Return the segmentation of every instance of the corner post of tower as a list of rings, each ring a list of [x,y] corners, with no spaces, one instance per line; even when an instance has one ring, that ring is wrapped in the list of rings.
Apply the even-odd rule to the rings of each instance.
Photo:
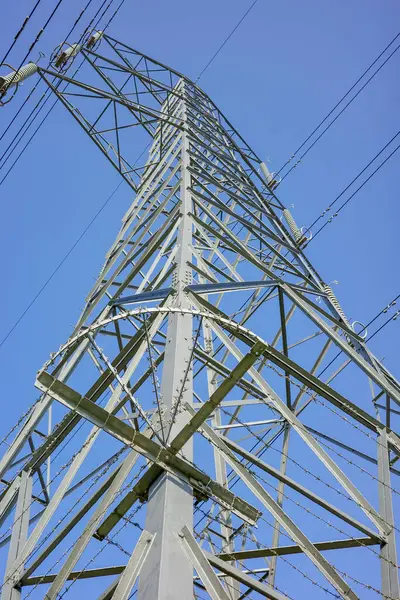
[[[138,600],[167,600],[173,598],[184,600],[193,600],[193,567],[183,551],[177,535],[185,526],[193,530],[193,491],[188,482],[179,479],[173,475],[165,473],[150,487],[145,526],[146,530],[155,535],[152,547],[142,568],[139,580]],[[187,401],[191,406],[193,402],[192,359],[192,315],[183,309],[182,312],[171,312],[168,317],[166,344],[164,358],[161,391],[164,413],[163,428],[166,441],[172,439],[189,418],[180,409]],[[181,96],[179,113],[182,118],[180,164],[181,181],[180,188],[180,222],[177,241],[176,269],[173,275],[174,307],[184,309],[191,308],[184,288],[191,282],[192,273],[189,265],[191,261],[192,223],[190,216],[191,206],[189,162],[189,141],[186,108],[186,97],[185,82],[181,79],[178,89]],[[187,459],[191,461],[193,457],[192,441],[188,441],[182,452]]]
[[[381,546],[381,552],[380,556],[381,564],[381,583],[382,596],[385,598],[400,598],[400,591],[397,562],[397,556],[395,534],[390,472],[389,449],[386,428],[382,428],[378,436],[378,474],[379,504],[381,516],[388,525],[392,527],[392,531],[387,536],[386,543]]]

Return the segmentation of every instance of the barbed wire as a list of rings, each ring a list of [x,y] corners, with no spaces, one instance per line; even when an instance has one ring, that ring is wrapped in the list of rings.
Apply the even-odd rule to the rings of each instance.
[[[279,493],[289,501],[312,516],[316,518],[343,535],[344,535],[356,542],[359,546],[367,549],[379,558],[398,569],[400,568],[398,564],[384,557],[370,546],[361,541],[360,539],[356,538],[348,532],[341,529],[335,525],[330,521],[328,521],[288,495],[284,492],[276,487],[260,475],[260,473],[253,470],[248,471],[255,477],[263,482],[263,484],[267,485],[275,491]]]
[[[157,409],[159,418],[162,441],[166,444],[166,438],[163,425],[163,412],[165,408],[162,396],[161,388],[157,374],[157,369],[154,364],[152,352],[152,346],[150,342],[146,316],[144,316],[143,321],[146,337],[147,351],[148,361],[150,366],[153,386],[156,402]]]
[[[317,475],[305,467],[289,455],[287,455],[287,459],[313,478],[317,481],[323,484],[331,490],[336,492],[338,495],[342,496],[347,500],[355,503],[358,507],[374,516],[368,508],[363,506],[355,499],[346,493],[345,493],[336,486],[331,485],[321,477]],[[236,415],[235,420],[248,430],[253,436],[259,439],[256,433],[249,428],[247,424],[241,421]],[[387,523],[380,515],[381,520],[391,529],[392,528],[400,533],[400,529],[399,529],[391,523]],[[269,445],[269,449],[281,455],[281,451]],[[230,413],[220,406],[221,411],[228,415],[229,417],[233,417]],[[249,463],[249,461],[245,459],[240,460],[236,459],[240,463]],[[204,436],[204,432],[200,433]],[[310,433],[306,430],[307,434]],[[208,440],[212,443],[212,440]]]
[[[0,591],[6,583],[12,580],[15,574],[25,563],[29,562],[51,536],[58,528],[66,518],[87,495],[88,491],[93,488],[100,479],[106,474],[113,464],[115,464],[124,451],[126,451],[126,447],[123,447],[120,451],[117,456],[112,457],[101,473],[95,475],[92,482],[78,498],[63,516],[58,521],[42,540],[35,545],[29,554],[21,563],[17,565],[12,573],[6,577],[0,587]],[[56,564],[51,566],[48,571],[43,577],[45,577],[72,547],[75,542],[73,542],[71,546],[67,548],[63,555],[58,560]],[[35,587],[37,587],[37,583]]]
[[[129,513],[127,518],[123,521],[121,526],[110,536],[106,536],[104,539],[105,543],[100,548],[82,568],[77,575],[66,588],[63,593],[58,596],[60,600],[68,593],[71,588],[78,579],[81,574],[89,567],[104,550],[108,545],[112,545],[130,558],[132,553],[133,552],[129,552],[123,548],[122,544],[114,540],[121,531],[126,527],[128,523],[131,523],[131,519],[141,510],[143,506],[142,504],[138,504],[139,505]],[[144,530],[139,524],[135,522],[135,525],[142,531]]]
[[[358,542],[360,546],[364,546],[373,553],[398,569],[400,567],[392,561],[387,559],[362,542],[347,532],[342,530],[329,521],[327,521],[302,504],[292,498],[277,488],[267,480],[261,476],[259,472],[252,469],[248,469],[250,474],[251,474],[273,489],[278,493],[280,493],[290,501],[300,508],[316,518],[322,521],[339,532]],[[202,433],[203,437],[208,441],[219,451],[219,447],[203,432]],[[240,461],[235,455],[235,460],[239,463],[244,461]],[[292,539],[286,533],[285,535],[290,539]],[[395,529],[392,524],[387,524]]]
[[[374,442],[374,444],[380,446],[386,450],[386,446],[367,432],[361,429],[361,428],[321,400],[317,398],[317,394],[304,386],[299,384],[291,379],[289,375],[279,372],[273,365],[267,364],[266,366],[272,370],[281,377],[289,381],[293,385],[301,390],[322,406],[329,410],[343,420],[352,427],[359,431]],[[374,475],[349,459],[333,448],[321,440],[319,440],[319,444],[323,445],[342,458],[346,461],[374,479],[382,485],[388,488],[397,495],[400,495],[400,493],[392,487],[378,478]],[[302,426],[303,430],[307,432],[306,427]]]
[[[78,538],[70,544],[59,558],[48,569],[46,573],[41,576],[39,581],[35,584],[25,598],[28,598],[33,592],[41,583],[46,576],[53,570],[72,549],[80,538],[82,536],[78,536]],[[94,561],[97,556],[103,551],[106,545],[102,545],[97,553],[91,559],[82,569],[79,573],[80,574],[86,569],[89,564]],[[61,599],[69,589],[75,582],[79,578],[79,574],[76,579],[73,579],[71,584],[67,588],[63,593],[57,597]],[[126,489],[132,484],[134,480],[132,480],[122,489],[120,491],[121,493]],[[119,532],[122,529],[127,525],[124,523],[116,533],[111,537],[115,537]],[[137,513],[142,507],[142,505],[138,505],[135,509]],[[109,506],[107,506],[103,514],[108,510]],[[117,493],[114,498],[118,497],[119,493]],[[144,464],[143,468],[146,466]]]
[[[63,464],[48,483],[50,485],[55,482],[58,477],[62,474],[64,470],[70,466],[75,458],[91,441],[96,432],[93,432],[86,441],[71,457],[67,462]],[[54,455],[53,459],[57,458],[80,430],[81,430],[88,421],[83,421],[75,430],[71,437],[70,435],[65,443],[60,448],[56,455]],[[21,514],[20,517],[15,520],[14,523],[18,522],[23,516],[35,503],[34,497]],[[12,530],[13,525],[10,525],[0,536],[0,542],[6,535],[6,534]],[[107,395],[111,392],[107,392],[103,397],[99,404],[104,403],[107,398]],[[30,457],[28,457],[27,461],[20,471],[22,471],[26,465],[30,461]],[[38,482],[38,476],[35,477],[34,483]],[[46,473],[47,464],[44,468]],[[114,459],[112,456],[110,460]],[[52,442],[55,443],[56,439]]]
[[[314,580],[306,573],[300,569],[283,556],[271,546],[264,545],[257,539],[257,547],[268,551],[297,571],[314,585],[322,589],[324,592],[337,598],[342,598],[339,595],[334,593]],[[356,583],[388,600],[396,600],[398,599],[385,594],[373,586],[357,579],[348,573],[341,570],[331,563],[337,572],[352,580]],[[200,508],[197,509],[204,515],[220,525],[226,525],[220,518],[204,511]],[[219,552],[229,556],[234,560],[237,560],[235,554],[231,553],[225,548],[221,548]],[[274,529],[275,526],[265,518],[264,513],[260,518],[270,527]],[[374,553],[380,558],[399,569],[399,566],[386,559],[377,553]],[[194,532],[201,539],[208,541],[206,536],[201,532]],[[250,541],[254,543],[254,540],[248,536],[245,532],[241,531],[241,535]],[[281,530],[280,533],[286,538],[293,542],[293,539],[285,532]],[[260,479],[265,483],[270,484],[261,478]],[[364,546],[371,550],[368,546]],[[361,542],[359,546],[363,545]]]
[[[305,579],[309,580],[312,584],[322,589],[325,593],[330,595],[336,598],[340,598],[339,595],[334,593],[320,584],[314,580],[307,574],[299,568],[292,563],[287,559],[280,555],[273,548],[265,546],[258,541],[259,547],[269,551],[279,558],[280,558],[286,563],[293,569],[302,575]],[[226,550],[226,548],[221,548],[219,552],[229,556],[235,561],[237,560],[234,554]],[[217,516],[212,518],[217,524],[223,525],[224,523]],[[241,535],[251,542],[254,543],[254,542],[246,533],[242,531]],[[201,533],[195,531],[195,535],[196,535],[201,539],[205,539],[207,542],[207,538],[203,538]],[[290,600],[294,600],[287,593],[283,592]],[[206,516],[209,516],[209,514],[204,512],[202,509],[198,509]],[[274,588],[282,592],[275,584]],[[272,527],[272,526],[267,520],[263,519],[268,524]],[[290,537],[286,535],[292,541],[294,541]],[[254,573],[250,568],[250,572]]]
[[[23,413],[16,423],[0,441],[0,445],[1,445],[5,444],[9,446],[9,444],[7,444],[7,440],[10,436],[30,415],[33,411],[36,405],[40,402],[41,398],[40,396],[39,398],[32,403],[25,413]]]

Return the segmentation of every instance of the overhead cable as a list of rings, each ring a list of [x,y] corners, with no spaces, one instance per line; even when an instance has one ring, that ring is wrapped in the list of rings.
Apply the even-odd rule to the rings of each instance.
[[[37,116],[37,113],[28,126],[27,124],[33,114],[45,97],[47,97],[44,103],[46,103],[51,94],[48,95],[49,91],[49,87],[42,96],[38,103],[25,120],[22,126],[9,145],[2,157],[8,152],[8,156],[0,167],[1,169],[20,143]],[[5,175],[0,182],[0,186],[3,183],[31,142],[34,137],[57,103],[57,99],[53,104],[43,120],[41,122],[39,126],[23,148]],[[80,43],[92,25],[94,21],[108,0],[103,0],[101,5],[80,37],[79,43]],[[117,8],[106,25],[102,30],[105,31],[122,6],[125,0],[123,0]],[[96,28],[107,11],[112,4],[114,0],[110,0],[107,6],[98,19],[94,26]],[[10,149],[20,132],[25,127],[26,127],[20,138],[15,144],[11,151],[9,152]],[[69,34],[71,33],[82,15],[84,11],[83,11],[74,24]],[[75,76],[81,67],[84,61],[83,60],[73,76]],[[85,9],[88,7],[92,0],[89,1]],[[3,137],[9,127],[9,125],[6,130],[1,137]],[[68,82],[64,89],[69,86]],[[39,110],[40,110],[44,107],[42,106]],[[38,84],[36,84],[35,89]]]
[[[104,202],[78,237],[44,283],[36,294],[23,311],[10,329],[0,342],[0,349],[21,321],[43,292],[79,243],[111,200],[122,184],[123,179]]]
[[[116,16],[126,0],[121,0],[121,1],[117,8],[112,15],[109,20],[104,27],[104,30],[107,29]]]
[[[368,163],[352,180],[340,193],[314,221],[308,226],[304,232],[304,234],[311,230],[313,226],[328,213],[336,203],[346,192],[361,176],[373,163],[388,147],[400,134],[400,129],[382,148]],[[368,179],[364,182],[368,181]]]
[[[124,180],[121,180],[114,190],[107,198],[94,215],[90,221],[72,245],[59,263],[33,298],[29,303],[3,338],[0,343],[0,348],[2,347],[24,317],[35,303],[40,296],[63,265],[76,247],[106,207],[121,186]],[[137,158],[133,164],[134,167],[149,147],[148,144]]]
[[[306,144],[342,103],[345,100],[358,84],[400,36],[400,32],[399,32],[349,89],[336,104],[325,117],[309,135],[297,149],[294,153],[278,171],[275,175],[276,178],[293,159]],[[356,93],[350,99],[334,118],[323,130],[310,146],[306,149],[295,164],[286,173],[282,178],[281,182],[286,178],[316,144],[358,96],[375,77],[383,67],[395,54],[400,49],[400,43],[380,65],[373,73]]]
[[[14,121],[32,94],[41,82],[40,79],[35,85],[28,96],[7,127],[0,137],[0,141],[7,132]],[[67,34],[64,39],[66,40],[72,33],[93,0],[88,0],[87,4],[82,10],[78,16]],[[81,41],[89,29],[95,19],[107,0],[103,0],[101,5],[81,35],[79,41]],[[7,152],[15,140],[21,130],[26,124],[33,112],[32,110],[30,114],[27,118],[19,131],[16,135],[6,151]],[[46,91],[42,97],[43,98],[50,91],[47,88]],[[51,60],[47,66],[50,67],[51,65]]]
[[[37,0],[36,4],[34,6],[31,11],[25,18],[22,24],[19,29],[15,35],[12,43],[0,62],[0,66],[4,63],[17,41],[22,32],[25,28],[28,22],[36,10],[41,1],[42,0]]]
[[[31,90],[30,92],[6,128],[0,136],[0,141],[1,141],[12,125],[37,88],[42,82],[40,79]],[[84,7],[72,26],[65,38],[66,40],[70,36],[82,17],[85,12],[93,0],[88,0],[86,6]]]
[[[330,223],[331,223],[333,218],[337,217],[338,215],[345,207],[354,197],[366,184],[388,161],[400,148],[400,143],[378,166],[349,197],[336,211],[332,217],[321,226],[319,230],[314,234],[311,241],[315,239],[318,234]]]
[[[258,0],[254,0],[253,2],[232,30],[224,40],[217,50],[202,70],[195,81],[196,84],[202,76],[212,63],[232,36],[242,23],[253,8],[257,4]]]
[[[40,29],[35,38],[21,62],[19,66],[15,71],[12,79],[9,84],[10,86],[18,76],[18,72],[25,63],[31,52],[39,40],[41,36],[46,29],[63,1],[64,0],[59,0],[45,23],[41,29]]]

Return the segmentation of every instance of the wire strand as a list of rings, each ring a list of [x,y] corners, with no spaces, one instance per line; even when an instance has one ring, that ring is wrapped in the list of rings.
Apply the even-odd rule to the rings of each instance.
[[[240,19],[232,30],[224,40],[217,50],[202,70],[195,81],[196,84],[205,72],[210,66],[229,40],[239,27],[254,7],[257,4],[258,0],[254,0],[253,2],[244,14]]]
[[[121,186],[124,181],[122,179],[113,191],[104,202],[78,237],[44,283],[36,294],[23,311],[10,329],[0,342],[0,348],[2,348],[4,344],[25,316],[40,296],[66,261],[76,247],[106,207]],[[147,146],[137,158],[133,165],[134,166],[140,159],[148,148]]]
[[[346,192],[368,168],[400,134],[400,129],[382,148],[368,163],[352,180],[332,202],[328,206],[306,229],[303,234],[305,234],[327,213]]]
[[[87,232],[91,227],[121,186],[124,180],[122,180],[104,202],[81,233],[55,268],[42,286],[23,311],[10,329],[0,342],[0,348],[1,348],[34,304],[44,291],[79,243]]]
[[[367,178],[350,196],[339,208],[333,216],[328,221],[323,224],[320,228],[313,236],[309,243],[316,238],[327,225],[332,222],[333,218],[335,218],[355,196],[375,175],[389,160],[400,148],[400,143],[378,166]]]
[[[16,43],[23,30],[24,30],[30,19],[32,17],[41,1],[42,0],[37,0],[36,4],[34,6],[31,11],[25,19],[17,32],[14,37],[14,39],[12,43],[0,62],[0,66],[3,64],[9,55]]]
[[[400,35],[400,31],[356,81],[342,97],[325,117],[297,149],[294,153],[278,171],[275,175],[276,178],[282,171],[292,160],[333,113],[371,69],[389,48],[396,40]],[[400,46],[399,44],[396,48],[367,81],[345,106],[328,126],[324,130],[300,158],[297,162],[296,166],[318,141],[333,124],[343,113],[346,109],[366,87],[383,67],[397,51]],[[294,165],[284,176],[281,181],[296,167]]]
[[[37,129],[22,150],[3,178],[0,182],[0,187],[15,166],[25,151],[44,122],[57,104],[57,100],[56,100]],[[25,127],[37,107],[50,90],[48,88],[37,105],[31,112],[18,132],[9,145],[3,156],[8,152],[10,148],[14,143],[22,128]],[[101,5],[81,35],[78,44],[82,41],[98,15],[106,3],[107,0],[103,0]],[[26,134],[32,123],[36,118],[37,114],[35,116],[27,127],[1,166],[0,165],[0,170],[8,159],[15,150]],[[110,1],[94,25],[95,30],[97,28],[101,20],[112,4],[115,0],[110,0]],[[120,9],[124,2],[123,0],[118,7],[106,25],[102,30],[105,31]],[[89,0],[89,2],[76,20],[67,37],[71,34],[76,25],[79,21],[84,11],[91,2],[93,0]],[[84,61],[82,61],[80,65],[73,74],[73,78],[80,69]],[[0,138],[1,139],[9,128],[11,124],[15,119],[15,116]],[[68,87],[69,83],[67,83],[64,90]],[[35,89],[38,84],[36,84]]]

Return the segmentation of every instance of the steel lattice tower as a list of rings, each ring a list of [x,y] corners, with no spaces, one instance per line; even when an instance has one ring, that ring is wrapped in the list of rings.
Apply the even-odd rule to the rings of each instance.
[[[153,600],[206,598],[229,600],[266,597],[276,600],[331,596],[348,599],[380,597],[399,599],[394,518],[395,493],[391,483],[400,441],[394,430],[400,385],[380,363],[348,320],[336,297],[305,256],[306,239],[274,191],[278,182],[203,90],[185,76],[108,36],[97,33],[82,47],[69,47],[54,60],[60,71],[29,66],[26,74],[38,73],[135,192],[134,197],[72,335],[39,371],[35,385],[42,393],[15,431],[0,464],[3,489],[0,501],[3,557],[6,562],[1,599],[78,597]],[[77,54],[83,57],[87,75],[69,76],[62,69]],[[135,151],[150,136],[147,162],[134,161]],[[43,431],[51,409],[52,430]],[[13,81],[2,78],[3,94]]]

